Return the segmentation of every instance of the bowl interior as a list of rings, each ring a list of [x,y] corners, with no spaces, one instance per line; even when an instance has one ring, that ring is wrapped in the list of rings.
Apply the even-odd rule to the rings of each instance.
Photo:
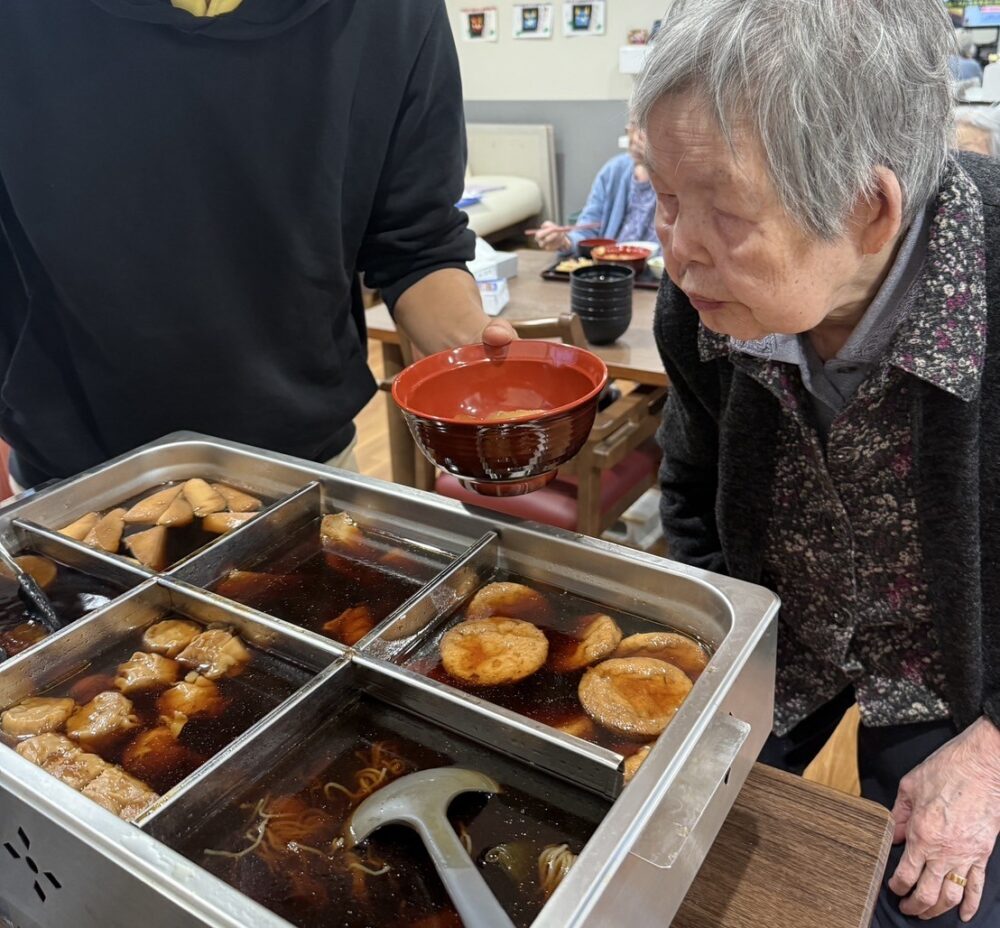
[[[514,342],[505,349],[486,349],[481,345],[468,346],[439,353],[416,362],[399,375],[393,385],[394,399],[412,415],[463,425],[501,424],[512,421],[526,421],[566,411],[595,397],[603,387],[607,377],[606,367],[600,359],[585,350],[562,344],[526,340]]]

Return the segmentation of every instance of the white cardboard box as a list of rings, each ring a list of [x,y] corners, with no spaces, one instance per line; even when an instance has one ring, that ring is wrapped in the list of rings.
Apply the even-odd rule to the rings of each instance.
[[[485,241],[477,238],[476,245],[476,253],[474,259],[466,265],[477,281],[486,281],[509,278],[517,275],[517,254],[497,251]]]

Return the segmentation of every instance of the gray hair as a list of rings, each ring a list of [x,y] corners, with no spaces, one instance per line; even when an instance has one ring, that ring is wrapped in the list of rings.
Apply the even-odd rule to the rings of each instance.
[[[953,106],[947,57],[955,51],[954,30],[942,0],[671,0],[631,97],[632,118],[645,129],[655,103],[665,96],[693,92],[707,101],[731,145],[735,128],[747,128],[761,141],[771,179],[786,213],[803,229],[824,240],[838,238],[858,197],[873,197],[878,191],[876,168],[885,166],[896,174],[903,192],[903,224],[910,222],[938,189],[948,156]]]

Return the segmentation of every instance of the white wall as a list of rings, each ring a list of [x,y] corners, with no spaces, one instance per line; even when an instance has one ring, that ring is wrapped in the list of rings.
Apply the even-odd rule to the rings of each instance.
[[[626,100],[631,92],[632,77],[618,72],[618,49],[627,42],[629,29],[648,28],[663,12],[666,0],[606,0],[606,29],[604,36],[562,36],[562,0],[554,0],[554,33],[551,39],[525,40],[513,38],[513,0],[488,0],[482,6],[496,6],[498,10],[498,39],[497,43],[464,41],[461,32],[461,11],[481,5],[474,0],[446,0],[461,63],[465,100],[470,101],[542,101]]]

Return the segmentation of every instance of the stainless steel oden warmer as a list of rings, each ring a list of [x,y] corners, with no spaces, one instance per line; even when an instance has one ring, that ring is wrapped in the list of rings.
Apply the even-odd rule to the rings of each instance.
[[[189,433],[181,432],[0,509],[0,535],[15,550],[30,549],[131,588],[116,600],[0,666],[0,709],[48,686],[107,644],[169,612],[205,622],[226,621],[250,644],[295,668],[301,685],[294,694],[156,802],[134,825],[126,823],[0,744],[0,919],[18,928],[103,928],[141,924],[146,928],[279,926],[289,924],[174,851],[222,797],[249,784],[362,694],[421,725],[456,733],[515,763],[529,781],[535,773],[563,780],[608,809],[574,865],[532,924],[537,928],[649,924],[650,912],[664,925],[675,915],[771,727],[777,600],[767,590],[585,537],[466,509],[448,500],[287,457]],[[713,647],[711,662],[629,786],[623,788],[621,756],[503,709],[409,669],[401,658],[438,630],[446,614],[498,571],[508,571],[689,633]],[[226,572],[273,547],[297,527],[324,513],[344,510],[366,526],[415,542],[441,570],[415,595],[352,648],[205,590]],[[159,575],[59,535],[57,529],[91,510],[102,509],[159,484],[194,476],[233,482],[279,500],[260,515]]]

